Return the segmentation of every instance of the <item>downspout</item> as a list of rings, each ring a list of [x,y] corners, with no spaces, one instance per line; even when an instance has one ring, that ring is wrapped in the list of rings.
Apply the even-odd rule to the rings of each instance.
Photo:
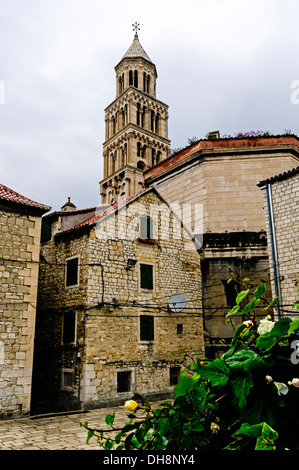
[[[270,234],[271,240],[272,255],[274,274],[275,289],[276,295],[279,299],[278,306],[278,318],[281,319],[281,312],[280,307],[282,299],[281,298],[280,280],[278,260],[275,229],[273,209],[272,198],[271,184],[266,183],[267,205],[268,209],[269,221]]]

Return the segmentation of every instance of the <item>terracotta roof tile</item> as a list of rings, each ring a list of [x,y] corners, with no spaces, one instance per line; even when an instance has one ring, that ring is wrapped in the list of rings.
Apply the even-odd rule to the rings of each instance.
[[[34,201],[28,198],[23,196],[15,191],[9,188],[2,184],[0,184],[0,200],[3,200],[20,204],[40,209],[46,212],[50,210],[52,208],[49,206],[47,206]]]
[[[73,227],[63,231],[58,232],[55,236],[69,232],[81,228],[85,226],[92,225],[96,223],[100,220],[116,211],[144,193],[149,191],[150,189],[151,188],[146,188],[135,194],[121,201],[115,203],[111,205],[107,208],[103,210],[102,211],[100,206],[99,208],[99,212],[95,215],[78,224]]]

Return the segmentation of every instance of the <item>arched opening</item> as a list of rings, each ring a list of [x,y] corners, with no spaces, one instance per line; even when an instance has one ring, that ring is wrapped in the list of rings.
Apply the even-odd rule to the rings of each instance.
[[[140,160],[139,162],[138,160],[137,167],[137,168],[143,170],[141,171],[145,171],[146,167],[145,163],[144,162]]]
[[[131,69],[129,72],[129,86],[133,86],[133,72]]]
[[[134,87],[138,88],[138,72],[136,69],[134,72]]]
[[[158,112],[155,119],[155,131],[156,133],[160,133],[160,116]]]

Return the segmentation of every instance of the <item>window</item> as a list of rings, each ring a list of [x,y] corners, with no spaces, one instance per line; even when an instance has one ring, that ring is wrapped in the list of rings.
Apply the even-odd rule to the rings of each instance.
[[[67,391],[72,391],[73,389],[73,369],[63,369],[62,372],[62,378],[61,389]]]
[[[70,312],[63,315],[63,324],[62,343],[65,344],[71,344],[75,343],[76,334],[76,313],[74,312]]]
[[[177,324],[177,334],[179,335],[183,334],[183,324]]]
[[[47,241],[51,240],[51,222],[47,220],[42,220],[41,237],[41,243],[47,242]]]
[[[180,366],[173,366],[175,367],[170,367],[170,386],[174,386],[178,384],[179,380],[179,378],[181,370]]]
[[[78,257],[74,257],[69,259],[66,261],[66,285],[67,287],[76,286],[78,285],[78,275],[79,259]]]
[[[232,281],[228,284],[227,285],[227,281],[222,281],[224,285],[226,297],[226,304],[228,307],[232,307],[235,305],[235,301],[238,294],[240,290],[240,288],[239,284],[234,281]]]
[[[154,238],[153,233],[153,221],[151,217],[147,216],[141,216],[140,219],[140,238],[143,239],[152,239]]]
[[[140,286],[141,288],[150,289],[152,290],[153,288],[153,267],[152,265],[144,264],[140,264]]]
[[[120,393],[127,392],[131,391],[131,382],[132,384],[131,375],[131,371],[119,371],[121,372],[117,372],[117,392]]]
[[[143,341],[153,341],[154,339],[154,316],[142,315],[140,317],[140,340]]]

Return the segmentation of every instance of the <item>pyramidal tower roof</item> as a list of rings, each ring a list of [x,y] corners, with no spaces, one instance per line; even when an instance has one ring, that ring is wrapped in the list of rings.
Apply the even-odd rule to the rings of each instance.
[[[125,59],[131,59],[142,58],[151,63],[153,62],[151,60],[141,45],[139,41],[139,38],[137,33],[135,33],[133,42],[123,57],[120,62],[121,62]]]

